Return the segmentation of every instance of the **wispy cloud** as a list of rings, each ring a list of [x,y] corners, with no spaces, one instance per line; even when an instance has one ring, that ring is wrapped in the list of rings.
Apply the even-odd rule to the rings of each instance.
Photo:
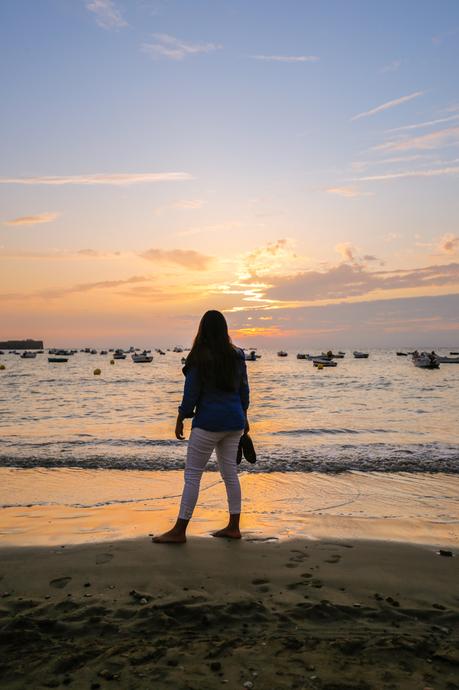
[[[193,250],[184,250],[180,249],[164,250],[155,248],[151,248],[139,254],[140,257],[153,262],[165,262],[179,265],[188,269],[202,271],[207,269],[213,261],[213,257],[205,255]]]
[[[201,208],[205,205],[205,201],[201,199],[182,199],[157,207],[154,212],[158,216],[164,212],[171,209],[196,210]]]
[[[417,91],[412,93],[390,101],[386,102],[367,111],[362,112],[352,117],[350,121],[355,121],[365,117],[368,117],[395,107],[402,104],[410,101],[421,96],[426,92],[423,91]]]
[[[58,218],[59,213],[55,212],[47,212],[47,213],[25,216],[18,217],[10,220],[4,221],[4,225],[12,226],[33,225],[47,223],[51,222]]]
[[[34,251],[10,250],[0,249],[0,259],[5,259],[46,260],[50,259],[55,260],[76,260],[84,258],[107,259],[123,256],[120,251],[101,251],[88,248],[77,250],[56,250]]]
[[[355,198],[363,196],[368,196],[373,194],[370,192],[366,192],[362,191],[355,187],[349,186],[341,186],[337,187],[331,187],[326,189],[326,192],[332,194],[340,196],[346,198]]]
[[[170,59],[179,61],[188,56],[193,55],[212,52],[222,48],[222,45],[214,43],[193,43],[182,40],[168,34],[153,33],[154,42],[150,43],[143,43],[141,49],[145,52],[155,57],[164,57]]]
[[[439,248],[443,253],[452,254],[459,250],[459,236],[448,233],[443,236],[440,240],[439,244]]]
[[[437,119],[414,124],[406,125],[395,128],[384,130],[388,133],[391,133],[422,128],[457,120],[459,119],[459,114],[443,118]]]
[[[37,185],[54,185],[58,186],[67,185],[111,185],[118,186],[157,182],[181,181],[193,179],[189,173],[183,172],[163,172],[159,173],[119,173],[106,174],[104,173],[96,174],[61,176],[12,177],[0,177],[0,184]]]
[[[409,155],[395,156],[388,158],[374,160],[368,161],[356,161],[352,162],[351,167],[354,172],[360,172],[364,170],[369,167],[398,163],[411,162],[417,160],[424,160],[430,157],[423,154],[415,154]]]
[[[442,44],[445,40],[459,33],[459,27],[455,27],[450,30],[442,34],[438,34],[432,37],[432,43],[438,45]]]
[[[128,25],[121,12],[112,0],[91,0],[86,3],[86,8],[95,15],[97,24],[104,29],[117,29],[122,28]]]
[[[286,63],[297,63],[314,62],[318,62],[320,58],[314,55],[295,55],[297,56],[289,55],[252,55],[251,58],[256,60],[265,61],[279,62]]]
[[[29,300],[37,298],[48,300],[53,299],[59,299],[63,296],[84,293],[97,290],[104,290],[141,283],[150,283],[153,278],[145,276],[133,276],[129,278],[118,280],[110,280],[81,283],[68,287],[53,287],[28,293],[10,293],[1,295],[1,298],[19,300]]]
[[[379,175],[366,176],[355,179],[358,181],[380,181],[401,178],[421,178],[426,177],[449,176],[454,176],[459,174],[459,167],[455,166],[451,166],[452,167],[437,168],[425,170],[415,170],[392,172]]]
[[[398,71],[401,65],[401,60],[394,60],[389,63],[381,68],[380,72],[382,73],[386,73]]]
[[[375,146],[373,150],[393,151],[414,150],[428,150],[459,143],[459,127],[452,127],[419,136],[391,141]]]

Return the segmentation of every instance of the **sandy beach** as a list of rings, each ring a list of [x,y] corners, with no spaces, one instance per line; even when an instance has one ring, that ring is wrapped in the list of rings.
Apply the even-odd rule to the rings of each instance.
[[[337,540],[241,541],[191,538],[184,547],[154,546],[147,537],[142,539],[57,547],[4,548],[1,553],[0,580],[0,639],[3,652],[0,670],[1,688],[51,687],[147,689],[210,690],[218,687],[271,689],[292,688],[319,688],[327,690],[458,688],[459,600],[457,594],[459,560],[428,547],[384,542]]]

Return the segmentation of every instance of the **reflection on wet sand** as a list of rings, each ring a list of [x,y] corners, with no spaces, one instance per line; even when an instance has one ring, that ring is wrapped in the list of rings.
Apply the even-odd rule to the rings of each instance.
[[[430,544],[459,544],[459,477],[440,475],[349,473],[332,476],[313,473],[241,474],[244,502],[242,526],[246,539],[273,537],[280,539],[300,537],[317,539],[322,537],[383,539]],[[183,478],[180,471],[163,472],[100,470],[21,470],[1,469],[0,474],[0,504],[6,506],[1,511],[0,544],[16,545],[66,544],[139,537],[163,531],[176,516]],[[205,536],[225,523],[226,501],[223,483],[215,473],[207,473],[203,479],[200,500],[190,527],[190,535]]]

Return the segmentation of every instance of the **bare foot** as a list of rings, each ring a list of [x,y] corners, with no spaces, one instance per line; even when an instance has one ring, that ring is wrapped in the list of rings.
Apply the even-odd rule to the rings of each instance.
[[[223,538],[237,539],[241,539],[241,533],[239,529],[226,527],[211,534],[213,535],[211,536]]]
[[[186,542],[186,535],[182,532],[178,532],[173,529],[163,534],[152,538],[152,543],[175,544],[181,544]]]

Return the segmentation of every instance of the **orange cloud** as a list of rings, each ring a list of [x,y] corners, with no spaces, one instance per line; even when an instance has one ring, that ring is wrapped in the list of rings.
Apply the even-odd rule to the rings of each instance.
[[[179,265],[189,269],[202,271],[207,269],[213,261],[213,257],[202,254],[193,250],[183,250],[179,249],[167,250],[163,250],[155,248],[151,248],[139,254],[140,257],[153,262],[165,262]]]
[[[32,225],[46,223],[54,221],[59,215],[58,213],[54,212],[48,212],[40,214],[26,216],[22,216],[11,220],[4,221],[4,225],[13,226]]]

